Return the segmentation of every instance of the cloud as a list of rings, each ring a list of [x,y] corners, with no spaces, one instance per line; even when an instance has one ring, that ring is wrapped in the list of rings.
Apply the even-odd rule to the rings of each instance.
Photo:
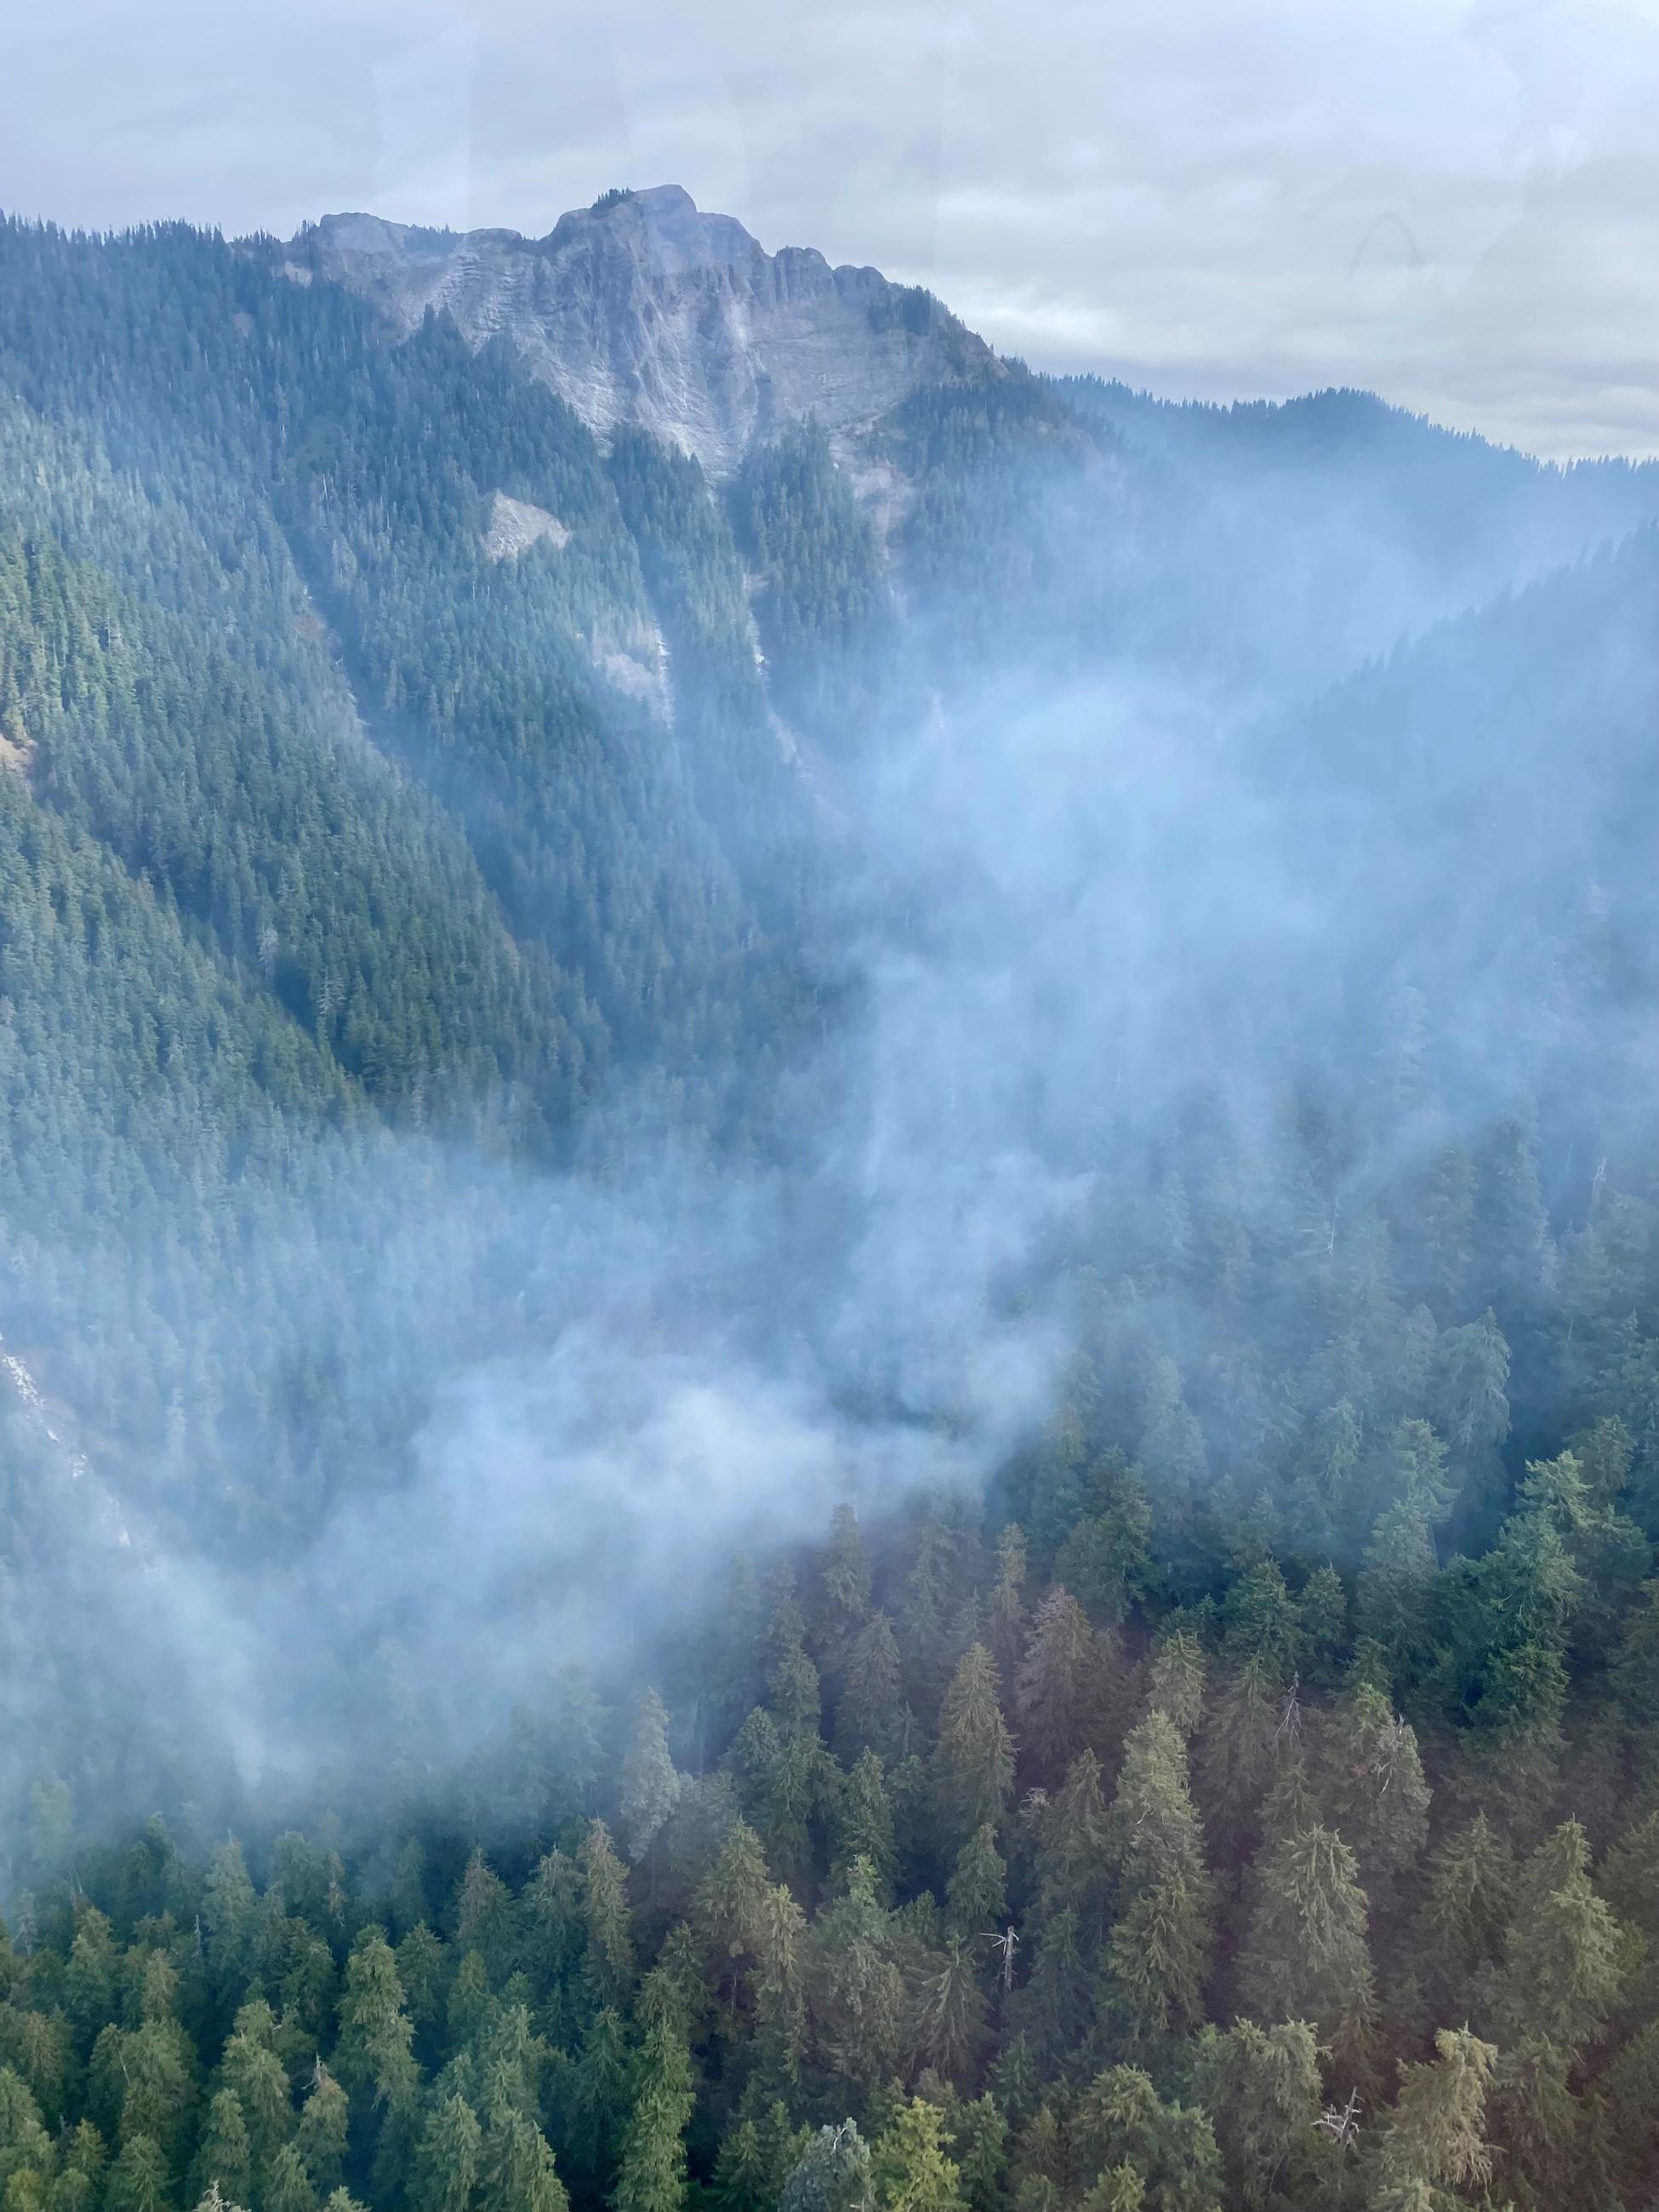
[[[1549,453],[1659,451],[1659,173],[1648,149],[1659,72],[1659,21],[1650,7],[1588,0],[1411,0],[1382,9],[1364,0],[1125,0],[1022,10],[1000,0],[817,9],[720,0],[690,15],[659,0],[623,0],[605,11],[515,0],[289,0],[258,11],[197,0],[133,12],[123,0],[69,0],[9,29],[0,205],[97,226],[166,216],[283,231],[332,208],[538,232],[612,182],[682,181],[704,205],[739,215],[769,246],[800,242],[933,286],[994,343],[1053,368],[1100,368],[1175,393],[1278,395],[1335,382],[1362,383],[1445,421]]]

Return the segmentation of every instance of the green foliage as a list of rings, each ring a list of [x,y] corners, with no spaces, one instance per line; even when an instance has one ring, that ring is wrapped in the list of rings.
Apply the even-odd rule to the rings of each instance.
[[[850,751],[867,738],[880,682],[895,645],[893,616],[874,532],[831,458],[826,434],[810,422],[746,458],[730,497],[738,539],[763,586],[756,605],[775,695],[783,713],[830,747]]]
[[[635,2068],[638,2087],[623,2136],[614,2203],[617,2212],[677,2212],[684,2201],[686,2185],[684,2130],[694,2105],[690,2057],[678,2032],[667,2021],[656,2021],[647,2030]]]
[[[1191,597],[1154,608],[1121,558],[1160,532],[1201,561],[1180,465],[1149,470],[1112,425],[1163,418],[1004,366],[911,394],[871,438],[904,491],[885,538],[815,426],[751,452],[730,487],[623,427],[608,452],[499,345],[472,355],[437,317],[393,346],[344,292],[289,281],[276,250],[168,228],[106,240],[0,224],[0,1314],[46,1403],[0,1402],[0,1655],[20,1692],[6,1765],[11,1939],[0,1955],[0,2181],[10,2212],[1191,2212],[1646,2203],[1658,2154],[1651,1960],[1659,1945],[1659,1249],[1645,1059],[1609,1048],[1587,1085],[1559,1042],[1595,1023],[1644,1034],[1651,915],[1620,891],[1616,833],[1569,812],[1522,927],[1479,872],[1516,778],[1547,775],[1524,630],[1631,602],[1626,648],[1651,614],[1650,549],[1481,620],[1506,649],[1497,757],[1461,678],[1422,702],[1383,668],[1294,726],[1250,738],[1261,791],[1314,790],[1291,825],[1297,891],[1367,881],[1379,820],[1466,898],[1476,961],[1513,951],[1540,1022],[1510,1052],[1465,1021],[1464,971],[1402,914],[1345,966],[1287,969],[1241,1107],[1234,1009],[1178,1053],[1154,1131],[1119,1113],[1116,1037],[1054,1036],[1053,1071],[1090,1101],[1086,1130],[1053,1140],[1055,1258],[997,1285],[1007,1310],[1073,1331],[1049,1414],[975,1497],[842,1507],[799,1577],[743,1565],[685,1632],[642,1620],[638,1667],[532,1680],[452,1789],[435,1782],[446,1733],[392,1649],[362,1656],[376,1776],[320,1771],[307,1834],[272,1834],[282,1782],[194,1801],[189,1708],[103,1664],[100,1622],[50,1614],[86,1553],[43,1427],[64,1406],[157,1547],[283,1567],[404,1473],[449,1375],[553,1333],[523,1170],[627,1174],[661,1124],[696,1158],[789,1181],[823,1134],[807,1056],[844,1046],[850,882],[887,827],[836,805],[925,698],[971,691],[1000,642],[1091,684],[1131,615],[1185,675]],[[883,336],[968,349],[935,302],[902,293],[875,311]],[[1288,613],[1253,599],[1265,635],[1208,645],[1218,684],[1270,664]],[[491,539],[498,492],[561,525],[514,554]],[[57,1771],[11,1774],[40,1723],[64,1739]],[[108,1804],[167,1804],[168,1820],[112,1840]],[[1628,520],[1635,493],[1590,484],[1562,496]],[[1437,763],[1482,793],[1469,842]],[[1571,722],[1575,746],[1614,742],[1607,702]]]

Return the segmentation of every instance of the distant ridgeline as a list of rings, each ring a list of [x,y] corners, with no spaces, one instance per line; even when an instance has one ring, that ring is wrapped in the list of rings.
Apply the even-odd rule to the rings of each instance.
[[[1168,2212],[1652,2207],[1659,2182],[1659,1126],[1654,1121],[1659,470],[1607,463],[1553,471],[1344,392],[1274,407],[1184,407],[1000,361],[927,295],[755,240],[668,189],[609,193],[538,241],[332,218],[287,245],[162,228],[105,240],[0,222],[0,1808],[12,1938],[0,1969],[0,2172],[8,2212]],[[654,1508],[591,1486],[595,1437],[544,1410],[489,1427],[451,1529],[533,1470],[513,1577],[471,1595],[458,1547],[420,1525],[453,1424],[595,1313],[665,1364],[717,1342],[735,1372],[823,1380],[825,1434],[934,1441],[978,1486],[880,1492],[806,1544],[803,1508],[665,1445],[686,1537],[673,1607],[639,1603],[592,1669],[550,1640],[520,1682],[475,1695],[470,1650],[590,1589],[607,1515]],[[1030,1328],[1052,1354],[1042,1414],[1009,1436],[987,1346]],[[367,1528],[416,1560],[380,1605]]]

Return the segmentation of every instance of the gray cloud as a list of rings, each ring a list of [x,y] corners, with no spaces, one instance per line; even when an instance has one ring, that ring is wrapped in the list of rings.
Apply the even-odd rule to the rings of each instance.
[[[611,182],[683,181],[702,204],[738,214],[769,246],[802,242],[930,284],[996,343],[1047,367],[1101,368],[1173,393],[1278,395],[1333,382],[1364,383],[1440,419],[1549,453],[1659,452],[1659,172],[1648,125],[1659,88],[1659,18],[1615,0],[1407,0],[1384,9],[1366,0],[1067,0],[1036,10],[988,0],[818,9],[718,0],[695,13],[644,0],[596,10],[515,0],[283,0],[261,9],[218,0],[66,0],[9,27],[0,120],[0,205],[94,226],[167,216],[283,231],[325,210],[362,205],[399,218],[540,230]]]

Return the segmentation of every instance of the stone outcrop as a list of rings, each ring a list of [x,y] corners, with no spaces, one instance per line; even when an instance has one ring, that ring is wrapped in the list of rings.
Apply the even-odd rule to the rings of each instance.
[[[811,415],[843,447],[920,384],[989,380],[1009,373],[988,347],[927,293],[894,284],[872,268],[833,267],[817,251],[790,247],[769,255],[734,218],[701,212],[682,188],[664,186],[621,196],[563,216],[548,237],[534,240],[505,229],[458,234],[401,226],[367,215],[331,215],[287,248],[290,275],[329,276],[364,294],[401,334],[414,329],[429,307],[448,314],[474,346],[502,335],[603,440],[622,424],[635,424],[696,455],[714,475],[728,475],[750,444]]]
[[[558,519],[544,508],[497,491],[493,495],[488,527],[482,540],[486,556],[496,561],[515,558],[538,543],[546,542],[560,550],[569,542],[570,532]]]

